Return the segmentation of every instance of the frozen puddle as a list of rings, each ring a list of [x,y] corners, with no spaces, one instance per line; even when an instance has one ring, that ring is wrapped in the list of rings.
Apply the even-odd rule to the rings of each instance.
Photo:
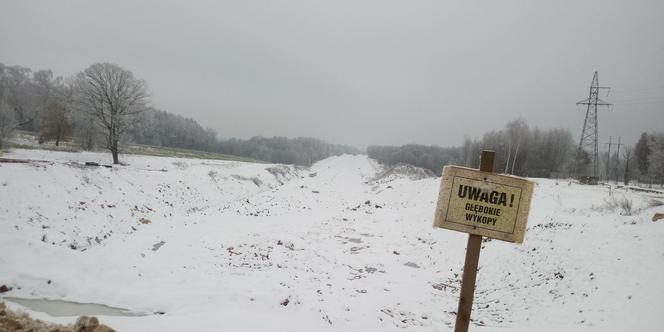
[[[84,315],[107,316],[144,316],[147,314],[133,312],[129,310],[95,303],[81,303],[61,300],[43,299],[30,299],[11,297],[4,297],[3,300],[15,303],[33,311],[43,312],[54,317],[80,316]]]

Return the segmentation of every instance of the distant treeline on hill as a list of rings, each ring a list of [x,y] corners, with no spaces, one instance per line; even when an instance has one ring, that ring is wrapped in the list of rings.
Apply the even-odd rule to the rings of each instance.
[[[575,165],[576,146],[571,132],[567,129],[559,128],[540,129],[536,127],[530,128],[523,119],[517,119],[506,124],[504,129],[485,133],[482,138],[473,140],[466,138],[463,144],[464,165],[470,167],[478,167],[481,150],[488,149],[496,152],[494,164],[494,172],[533,177],[557,177],[562,176],[566,177],[573,174],[576,168],[588,167],[588,161],[584,161],[583,165]]]
[[[358,154],[362,152],[354,147],[344,145],[330,144],[318,139],[302,137],[297,138],[275,137],[253,137],[247,140],[237,139],[232,139],[219,141],[216,148],[216,152],[240,156],[277,163],[285,163],[303,165],[309,165],[317,161],[333,156],[345,154]]]
[[[461,147],[449,147],[427,146],[412,144],[397,147],[389,146],[370,146],[367,150],[368,155],[380,162],[389,165],[400,163],[406,163],[431,170],[440,176],[444,165],[459,165],[476,168],[479,164],[480,151],[486,149],[496,151],[495,168],[496,172],[535,177],[546,177],[556,174],[568,174],[572,171],[575,148],[571,132],[565,129],[548,129],[530,128],[523,119],[518,119],[507,124],[504,129],[487,133],[480,139],[474,139],[466,138]]]
[[[178,115],[163,111],[154,109],[150,109],[141,113],[128,129],[127,134],[128,138],[135,143],[148,145],[189,149],[207,151],[213,151],[217,143],[216,132],[211,129],[205,129],[195,120]]]
[[[462,155],[462,149],[458,147],[450,147],[448,148],[436,146],[427,146],[414,144],[399,146],[369,146],[367,149],[368,156],[383,164],[392,165],[404,163],[431,170],[437,175],[441,174],[443,166],[454,164],[461,164],[463,160]]]
[[[215,130],[205,129],[195,120],[163,111],[151,109],[141,114],[141,118],[128,131],[128,135],[134,143],[158,146],[181,148],[213,152],[245,157],[268,162],[303,165],[308,165],[331,156],[362,153],[358,149],[344,145],[331,144],[315,138],[262,137],[258,136],[247,139],[237,139],[233,138],[225,140],[217,139]]]
[[[366,150],[369,156],[386,165],[405,163],[431,170],[439,176],[444,165],[459,165],[474,168],[478,167],[481,150],[495,150],[494,172],[532,177],[568,178],[586,172],[591,168],[590,155],[584,151],[579,151],[570,130],[558,128],[548,129],[532,128],[522,119],[517,119],[506,124],[503,129],[486,133],[479,139],[465,138],[461,147],[443,147],[412,144],[400,146],[371,146]],[[613,151],[610,157],[607,152],[602,152],[599,157],[600,179],[618,181],[628,184],[630,180],[637,179],[643,183],[664,185],[664,133],[643,133],[635,146],[625,146],[620,155]]]

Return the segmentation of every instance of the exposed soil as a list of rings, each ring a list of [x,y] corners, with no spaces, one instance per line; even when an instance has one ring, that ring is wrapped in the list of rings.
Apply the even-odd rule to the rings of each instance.
[[[75,323],[66,326],[57,324],[44,322],[30,317],[25,313],[16,313],[8,309],[4,303],[0,301],[0,332],[26,331],[35,332],[112,332],[116,330],[100,323],[96,317],[83,316],[79,317]]]

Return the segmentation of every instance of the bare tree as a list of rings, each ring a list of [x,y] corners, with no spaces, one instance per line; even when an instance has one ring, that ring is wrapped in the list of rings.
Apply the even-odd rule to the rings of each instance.
[[[6,142],[12,135],[17,123],[14,112],[7,104],[4,100],[0,98],[0,149],[2,149]]]
[[[73,139],[82,149],[90,151],[101,145],[102,138],[100,137],[95,118],[87,113],[79,112],[72,112],[72,121],[74,129],[73,132]]]
[[[626,151],[624,152],[625,162],[625,166],[624,170],[623,181],[625,186],[629,185],[631,169],[630,171],[630,163],[632,156],[632,148],[628,146],[627,148],[626,146]]]
[[[7,77],[4,64],[0,63],[0,149],[2,149],[6,142],[11,136],[17,124],[15,113],[13,109],[8,105],[6,101],[6,97],[8,93],[7,82]]]
[[[654,180],[660,183],[660,185],[664,186],[664,133],[654,133],[649,135],[651,140],[650,143],[650,154],[648,160],[649,166],[648,170],[649,180],[650,181]]]
[[[30,86],[31,69],[18,66],[4,66],[3,83],[5,92],[3,98],[9,108],[13,110],[17,127],[28,125],[34,120],[33,112],[32,101],[29,85]]]
[[[515,147],[512,161],[511,162],[511,169],[508,174],[514,174],[517,158],[521,144],[522,140],[528,133],[529,128],[524,118],[518,118],[518,119],[511,121],[506,125],[506,129],[509,142],[508,150],[509,149],[506,167],[505,168],[505,173],[507,173],[509,166],[510,162],[510,158],[512,146]]]
[[[72,127],[67,115],[67,109],[60,103],[54,102],[44,112],[41,126],[40,139],[45,141],[54,140],[56,146],[59,146],[60,141],[64,140],[70,136],[72,132]]]
[[[92,65],[77,76],[77,93],[84,111],[88,112],[96,119],[97,123],[105,129],[106,148],[111,151],[114,164],[118,164],[119,143],[121,135],[127,130],[132,120],[141,112],[145,110],[149,95],[145,81],[136,79],[131,72],[111,63],[97,63]]]

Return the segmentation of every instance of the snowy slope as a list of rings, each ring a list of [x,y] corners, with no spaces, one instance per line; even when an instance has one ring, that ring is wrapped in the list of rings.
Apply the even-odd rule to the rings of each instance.
[[[102,321],[122,331],[204,330],[351,331],[401,330],[448,331],[454,323],[466,234],[431,228],[440,179],[391,176],[374,181],[383,169],[365,156],[343,156],[326,159],[307,169],[278,165],[133,156],[125,156],[127,165],[111,168],[81,166],[84,161],[105,161],[106,154],[17,150],[2,157],[41,160],[30,164],[0,164],[0,283],[15,287],[6,296],[59,299],[106,304],[149,315],[140,317],[101,317]],[[538,179],[525,243],[521,246],[497,241],[486,241],[481,255],[473,318],[475,331],[639,330],[655,331],[664,329],[659,302],[664,290],[660,277],[664,271],[663,222],[652,223],[649,219],[657,208],[648,208],[649,195],[613,190],[612,197],[626,197],[634,202],[634,216],[625,216],[607,206],[609,189]],[[38,318],[69,323],[75,318],[34,313]]]

